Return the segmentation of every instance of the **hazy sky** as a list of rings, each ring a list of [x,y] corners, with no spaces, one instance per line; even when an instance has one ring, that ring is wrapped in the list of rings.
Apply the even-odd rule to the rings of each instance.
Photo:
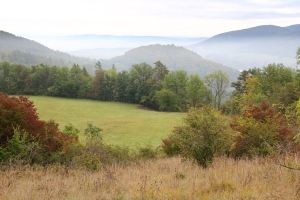
[[[287,26],[293,24],[300,24],[300,0],[79,0],[8,0],[1,3],[0,22],[0,29],[18,35],[68,35],[87,34],[110,35],[135,35],[170,36],[188,36],[205,37],[228,31],[269,24],[281,26]]]

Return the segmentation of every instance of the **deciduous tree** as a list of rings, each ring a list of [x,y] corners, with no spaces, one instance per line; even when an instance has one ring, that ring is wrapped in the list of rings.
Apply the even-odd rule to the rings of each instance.
[[[210,89],[211,95],[212,104],[216,109],[220,109],[221,103],[223,98],[225,97],[227,88],[229,87],[229,79],[228,75],[224,72],[220,70],[206,76],[205,77],[205,82],[208,88]]]

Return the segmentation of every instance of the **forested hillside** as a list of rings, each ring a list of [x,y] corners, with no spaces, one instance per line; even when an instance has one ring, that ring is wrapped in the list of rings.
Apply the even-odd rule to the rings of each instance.
[[[7,61],[13,63],[17,63],[27,65],[38,65],[42,63],[46,65],[68,66],[72,66],[75,63],[80,65],[84,65],[87,69],[89,73],[93,73],[94,71],[92,67],[96,62],[96,60],[85,58],[72,56],[66,53],[52,50],[45,46],[41,44],[31,40],[22,37],[18,37],[10,33],[5,32],[0,30],[0,61]]]
[[[110,65],[114,64],[118,69],[127,69],[132,65],[138,63],[145,62],[154,65],[155,62],[159,60],[167,66],[171,70],[178,70],[182,69],[185,70],[190,74],[194,73],[202,77],[214,72],[214,71],[221,70],[225,72],[230,76],[231,80],[235,80],[239,73],[238,71],[230,68],[218,63],[213,62],[209,60],[204,59],[196,53],[186,49],[183,47],[179,47],[172,45],[163,45],[158,44],[152,45],[139,47],[126,52],[123,56],[119,56],[111,59],[103,63],[103,65]]]

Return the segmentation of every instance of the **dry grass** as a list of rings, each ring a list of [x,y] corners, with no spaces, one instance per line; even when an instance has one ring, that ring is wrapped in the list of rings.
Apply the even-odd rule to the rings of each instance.
[[[239,161],[235,161],[227,158],[221,158],[216,160],[211,168],[205,170],[189,162],[181,162],[180,158],[168,158],[142,162],[141,164],[133,165],[125,168],[114,166],[102,170],[98,172],[91,172],[67,169],[60,167],[51,167],[46,169],[32,168],[25,168],[21,170],[11,170],[2,171],[0,175],[0,199],[219,199],[300,199],[300,175],[298,171],[294,171],[279,167],[271,161],[258,159],[250,161],[243,160]]]

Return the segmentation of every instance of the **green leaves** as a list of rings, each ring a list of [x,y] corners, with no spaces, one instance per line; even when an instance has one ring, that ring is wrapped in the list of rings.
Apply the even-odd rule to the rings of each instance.
[[[102,142],[102,137],[100,133],[102,130],[102,129],[93,125],[91,124],[93,123],[89,123],[88,122],[87,127],[84,131],[84,133],[87,137],[87,140],[90,141],[95,141]]]
[[[300,47],[298,47],[296,54],[297,65],[300,65]]]
[[[231,129],[230,129],[228,121],[225,117],[220,114],[220,112],[208,106],[205,106],[199,109],[195,108],[191,108],[188,113],[185,119],[185,124],[181,127],[175,127],[175,128],[169,138],[164,140],[164,149],[168,154],[174,153],[179,151],[184,157],[189,158],[195,161],[200,165],[205,168],[209,166],[213,160],[215,156],[224,154],[229,151],[232,139]]]
[[[171,91],[166,89],[161,89],[163,90],[157,91],[155,96],[159,104],[159,109],[162,111],[179,111],[180,109],[180,107],[178,105],[178,97],[175,93]]]
[[[210,90],[211,92],[211,96],[212,104],[216,109],[220,109],[222,99],[224,98],[226,94],[226,90],[229,86],[229,79],[228,75],[224,72],[220,70],[219,70],[214,73],[205,76],[205,82],[207,86]]]

